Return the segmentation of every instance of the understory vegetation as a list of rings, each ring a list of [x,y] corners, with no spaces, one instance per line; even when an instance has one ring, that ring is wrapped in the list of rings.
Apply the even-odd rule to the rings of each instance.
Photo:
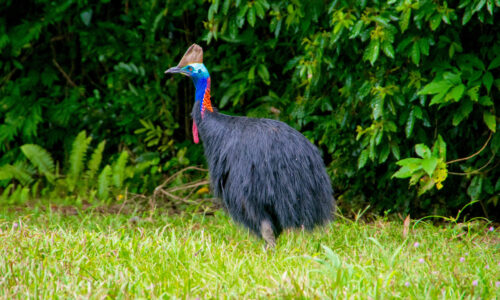
[[[39,1],[27,6],[21,1],[7,0],[0,8],[0,187],[1,202],[16,203],[46,197],[72,198],[76,203],[101,201],[113,203],[128,193],[149,196],[168,177],[188,166],[205,166],[202,147],[190,141],[190,113],[194,97],[192,84],[187,80],[169,80],[163,73],[166,68],[174,66],[191,43],[199,43],[205,49],[205,62],[211,73],[213,102],[224,113],[279,119],[298,129],[320,148],[332,181],[338,204],[353,212],[369,205],[378,213],[391,212],[419,216],[430,214],[450,215],[470,201],[480,201],[471,213],[493,219],[498,218],[500,187],[498,116],[500,89],[500,23],[496,22],[500,8],[499,0],[423,1],[402,0],[386,1],[282,1],[196,0],[161,2],[148,0],[134,1]],[[189,190],[189,200],[207,197],[206,172],[180,180],[183,185],[192,182],[203,191]],[[162,193],[167,200],[178,199],[170,193]]]
[[[75,210],[48,204],[25,209],[1,208],[0,216],[0,298],[89,298],[93,299],[112,298],[295,298],[319,299],[330,298],[389,299],[393,298],[446,299],[494,299],[500,297],[500,236],[498,230],[486,221],[470,221],[466,223],[447,222],[437,228],[425,220],[388,221],[380,218],[368,224],[341,218],[337,221],[310,233],[297,230],[285,232],[278,240],[277,249],[266,251],[264,242],[229,220],[226,214],[216,211],[215,215],[184,213],[180,215],[169,215],[159,210],[144,210],[129,207],[116,214],[94,208]]]

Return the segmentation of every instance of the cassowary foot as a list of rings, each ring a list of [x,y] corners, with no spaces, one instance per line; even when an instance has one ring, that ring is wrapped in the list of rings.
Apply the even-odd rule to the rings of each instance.
[[[276,245],[275,236],[270,222],[266,220],[265,220],[261,222],[261,227],[260,229],[262,237],[266,242],[268,247],[271,248],[275,248]]]

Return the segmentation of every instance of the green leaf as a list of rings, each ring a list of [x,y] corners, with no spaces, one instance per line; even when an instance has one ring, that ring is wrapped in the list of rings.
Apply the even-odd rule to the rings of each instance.
[[[400,17],[399,23],[401,30],[402,33],[404,33],[408,27],[411,15],[411,9],[410,8],[403,10],[403,11]]]
[[[261,3],[259,1],[255,1],[254,4],[256,13],[259,18],[262,19],[265,17],[265,10]]]
[[[231,2],[231,0],[225,0],[223,4],[222,11],[224,15],[227,15],[228,13]]]
[[[379,15],[374,15],[370,18],[373,20],[377,22],[386,26],[390,26],[389,25],[390,20],[387,19],[382,17]]]
[[[492,14],[493,16],[494,5],[493,0],[488,0],[487,3],[487,9],[491,16]]]
[[[373,65],[377,59],[380,51],[380,41],[377,39],[373,40],[372,39],[370,43],[368,46],[365,51],[364,56],[364,60],[366,60],[370,61],[371,65]]]
[[[414,42],[412,46],[411,53],[411,58],[414,63],[414,64],[418,66],[420,61],[420,49],[419,44],[418,42]]]
[[[91,140],[91,137],[87,138],[85,131],[81,131],[77,136],[72,144],[72,148],[70,153],[69,164],[70,165],[69,170],[68,178],[67,178],[70,191],[73,191],[80,176],[83,170],[84,161],[86,157],[87,150]]]
[[[459,73],[450,72],[446,72],[444,73],[443,74],[443,79],[448,83],[452,85],[458,85],[462,83],[461,78],[461,74]]]
[[[420,182],[417,195],[420,196],[431,189],[434,186],[435,182],[428,177],[424,180]],[[416,177],[415,180],[417,180]]]
[[[21,145],[21,149],[24,154],[30,161],[39,171],[41,173],[46,177],[49,182],[53,182],[55,178],[55,174],[54,173],[55,169],[55,165],[53,160],[49,152],[43,148],[37,145],[33,144],[26,144],[22,146]]]
[[[80,15],[82,21],[87,27],[90,26],[91,21],[92,17],[92,13],[93,13],[92,9],[88,9],[88,10],[82,12]]]
[[[452,124],[453,126],[457,126],[460,122],[469,116],[473,109],[473,104],[470,100],[465,99],[463,101],[462,99],[459,109],[454,112],[453,117]]]
[[[268,0],[257,0],[257,2],[259,2],[264,8],[264,9],[268,10],[270,8],[270,4],[266,1]]]
[[[413,170],[406,166],[402,166],[397,172],[392,175],[393,178],[407,178],[411,176],[413,172]]]
[[[424,87],[423,89],[418,92],[418,95],[432,94],[441,93],[445,93],[449,90],[452,85],[448,82],[444,80],[440,81],[433,81],[425,86]]]
[[[438,161],[439,160],[435,157],[429,157],[424,159],[423,159],[421,164],[424,171],[430,176],[432,176],[433,173],[436,168]]]
[[[441,22],[442,18],[440,14],[438,13],[436,14],[434,14],[430,19],[430,20],[429,24],[432,31],[435,31],[439,26]]]
[[[218,12],[219,5],[219,1],[213,1],[208,10],[208,12],[207,17],[209,21],[212,21],[214,19],[214,15]]]
[[[384,99],[382,98],[383,97],[377,96],[373,98],[371,102],[371,106],[373,110],[372,114],[374,120],[378,120],[383,114],[384,104]]]
[[[256,14],[255,7],[253,6],[251,7],[250,7],[247,13],[247,20],[249,24],[253,27],[255,26],[256,18]]]
[[[420,158],[405,158],[407,159],[400,160],[397,162],[396,163],[397,165],[402,166],[406,166],[414,170],[415,171],[421,169],[421,165],[422,159]]]
[[[489,95],[490,91],[490,90],[494,80],[493,76],[491,72],[486,72],[483,76],[482,81],[485,86]]]
[[[376,155],[375,146],[375,135],[371,135],[370,139],[369,148],[369,157],[373,162],[374,160]]]
[[[412,109],[409,114],[408,119],[406,123],[405,130],[406,137],[409,138],[411,135],[412,134],[416,118],[415,117],[415,113],[413,109]]]
[[[364,22],[362,20],[358,20],[352,29],[350,34],[349,39],[352,39],[356,37],[360,34],[361,30],[363,27]]]
[[[446,144],[440,134],[438,134],[438,137],[432,148],[432,153],[434,157],[438,157],[440,158],[444,161],[446,161]]]
[[[483,97],[479,98],[479,101],[478,101],[480,105],[487,106],[492,106],[494,104],[490,97],[488,96],[481,96]]]
[[[429,55],[429,51],[430,49],[429,40],[426,38],[422,38],[418,40],[419,45],[421,54],[423,54],[427,56]]]
[[[31,184],[34,180],[32,176],[34,172],[26,163],[17,163],[13,165],[7,164],[0,167],[1,180],[9,180],[13,178],[19,181],[22,186],[27,186]]]
[[[434,95],[429,104],[429,106],[446,102],[445,99],[446,92],[442,93],[444,92]]]
[[[467,7],[464,13],[462,20],[462,25],[464,25],[469,22],[474,12],[473,11],[471,6]]]
[[[264,64],[259,64],[257,70],[257,72],[259,76],[267,86],[268,85],[270,84],[270,75],[267,68]]]
[[[474,12],[480,11],[484,6],[486,4],[486,0],[479,0],[477,1],[476,2],[476,6],[474,8]]]
[[[399,160],[400,158],[400,152],[399,145],[397,144],[391,144],[391,151],[395,159]]]
[[[97,147],[92,154],[88,164],[88,169],[86,173],[87,180],[91,183],[97,174],[100,165],[102,160],[102,153],[103,153],[106,141],[102,141]]]
[[[488,70],[490,70],[500,67],[500,55],[497,55],[490,63],[489,67],[488,65]]]
[[[383,126],[384,130],[384,131],[389,132],[397,132],[397,127],[395,123],[391,121],[386,121]]]
[[[418,144],[415,146],[415,150],[417,154],[418,155],[423,158],[427,158],[431,157],[431,152],[429,148],[424,144]]]
[[[243,5],[241,5],[236,17],[237,25],[240,29],[243,25],[245,20],[245,17],[249,8],[249,6],[245,4]]]
[[[449,93],[448,92],[444,100],[447,102],[450,100],[454,100],[458,102],[461,99],[466,87],[462,84],[459,85],[454,87],[453,87]]]
[[[381,130],[376,130],[375,139],[375,144],[378,145],[381,143],[383,135],[383,131]]]
[[[121,189],[124,181],[126,178],[126,165],[128,161],[129,156],[128,152],[124,151],[123,150],[120,154],[119,158],[117,160],[113,165],[112,170],[112,174],[113,182],[116,188]]]
[[[13,178],[13,174],[10,173],[8,169],[11,166],[9,165],[2,165],[4,166],[0,166],[0,181],[9,180],[11,180]]]
[[[362,99],[365,98],[369,94],[372,87],[371,83],[368,81],[364,81],[364,82],[361,86],[357,91],[357,93],[358,97]]]
[[[418,119],[423,120],[423,112],[420,106],[414,106],[413,108],[415,112],[415,117]]]
[[[98,178],[98,190],[97,194],[100,200],[107,200],[109,195],[110,182],[111,172],[111,167],[107,164],[102,171]]]
[[[249,70],[247,78],[250,81],[254,81],[255,79],[255,72],[256,66],[254,65],[253,64]]]
[[[477,85],[471,88],[467,91],[467,95],[471,98],[472,101],[478,101],[479,97],[479,91],[480,85]]]
[[[393,59],[395,58],[395,53],[394,49],[392,45],[389,41],[384,41],[382,44],[382,49],[386,56],[387,56]]]
[[[369,151],[368,149],[364,149],[361,153],[358,159],[358,169],[360,169],[364,167],[367,161],[369,153]]]
[[[486,110],[483,114],[483,119],[485,123],[492,132],[496,132],[496,120],[495,115],[494,115],[487,111]]]
[[[390,151],[389,145],[388,143],[384,143],[382,146],[381,151],[380,149],[379,160],[378,159],[379,164],[380,164],[384,163],[387,159],[389,155]]]
[[[480,195],[482,191],[483,179],[480,175],[476,175],[478,176],[474,176],[467,190],[467,194],[471,197],[471,200],[479,200]]]

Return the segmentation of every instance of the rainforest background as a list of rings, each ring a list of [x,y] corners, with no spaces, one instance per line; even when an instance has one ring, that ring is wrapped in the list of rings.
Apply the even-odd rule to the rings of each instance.
[[[499,0],[457,1],[317,1],[222,0],[146,1],[24,1],[2,0],[0,13],[0,201],[8,204],[50,199],[69,199],[77,202],[120,201],[129,194],[149,196],[167,177],[188,166],[205,164],[202,147],[192,142],[190,113],[194,98],[194,89],[189,79],[173,78],[162,74],[168,67],[175,66],[189,45],[196,42],[205,49],[204,61],[211,74],[213,103],[224,113],[278,119],[296,128],[319,147],[326,164],[340,208],[346,212],[364,209],[368,205],[376,214],[398,213],[419,216],[429,214],[451,215],[471,201],[478,201],[468,208],[468,214],[499,218],[500,170],[499,147],[500,45]],[[189,197],[193,199],[210,197],[200,184]]]

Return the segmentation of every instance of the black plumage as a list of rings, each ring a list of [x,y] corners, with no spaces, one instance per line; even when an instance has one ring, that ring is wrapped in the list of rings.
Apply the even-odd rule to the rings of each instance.
[[[203,98],[197,96],[192,113],[194,124],[193,128],[196,142],[198,132],[203,143],[205,156],[208,162],[212,189],[215,196],[221,198],[227,210],[234,220],[246,226],[256,234],[264,238],[269,245],[274,246],[276,237],[286,228],[301,227],[311,229],[316,225],[321,225],[332,219],[335,202],[330,181],[318,149],[300,133],[286,124],[276,120],[230,116],[219,113],[211,107],[209,95],[210,79],[207,74],[208,84],[200,83],[203,78],[196,78],[196,65],[185,64],[168,70],[169,73],[184,73],[181,68],[194,71],[187,76],[192,77],[198,90],[203,85],[208,91]],[[185,61],[193,45],[183,58]]]

